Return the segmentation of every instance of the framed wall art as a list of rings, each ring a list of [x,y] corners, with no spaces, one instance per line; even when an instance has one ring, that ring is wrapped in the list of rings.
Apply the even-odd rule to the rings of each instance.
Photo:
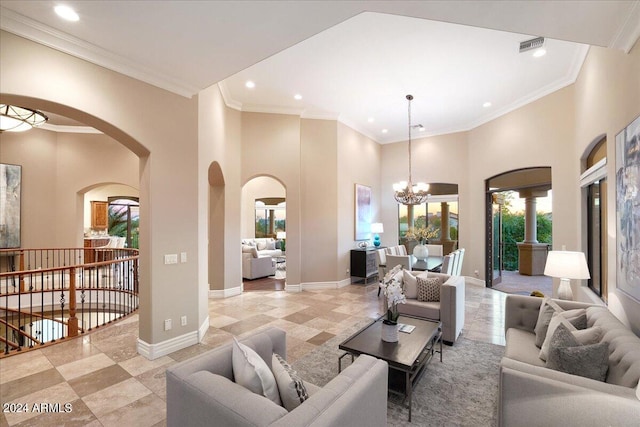
[[[21,166],[17,165],[5,164],[0,163],[0,248],[4,249],[9,248],[19,248],[21,245],[21,232],[20,228],[21,220]]]
[[[371,188],[360,184],[355,184],[355,241],[369,240],[371,234],[370,230],[371,218]]]
[[[616,283],[618,289],[636,300],[640,301],[640,226],[640,165],[640,115],[616,136],[616,218],[617,254]]]

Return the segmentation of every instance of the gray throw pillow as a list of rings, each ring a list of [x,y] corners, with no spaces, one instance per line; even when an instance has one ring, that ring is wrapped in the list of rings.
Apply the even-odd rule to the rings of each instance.
[[[543,344],[547,334],[547,330],[551,319],[554,313],[563,311],[556,303],[549,299],[545,299],[542,303],[540,309],[538,319],[534,330],[536,337],[535,345],[539,348],[541,348]]]
[[[277,384],[280,397],[283,405],[288,411],[292,411],[302,403],[309,398],[309,396],[303,381],[295,370],[279,355],[274,353],[272,357],[272,368]]]
[[[597,344],[585,345],[581,345],[564,324],[560,324],[554,333],[552,338],[548,356],[546,366],[551,369],[600,381],[605,381],[608,368],[608,361],[609,351],[607,342],[602,342]]]

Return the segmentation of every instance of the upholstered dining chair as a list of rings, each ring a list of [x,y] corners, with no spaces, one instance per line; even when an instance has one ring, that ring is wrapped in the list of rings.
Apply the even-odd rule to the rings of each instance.
[[[443,261],[440,272],[451,276],[453,272],[453,267],[454,255],[450,253],[450,254],[447,255],[443,257]]]
[[[459,249],[456,250],[450,253],[453,257],[451,261],[451,275],[456,275],[458,261],[459,259]]]
[[[456,265],[455,275],[460,276],[461,274],[463,261],[465,252],[465,248],[462,248],[458,249],[458,259]]]
[[[387,254],[386,257],[387,267],[390,269],[400,264],[405,270],[412,271],[412,257],[408,255],[401,255],[403,256],[395,255],[391,255]]]
[[[376,255],[378,267],[378,279],[381,283],[383,279],[386,274],[387,270],[386,265],[386,256],[385,249],[379,249],[377,250],[376,251]],[[379,286],[378,291],[378,296],[380,296],[381,289]]]
[[[424,245],[427,247],[428,253],[431,256],[443,256],[443,245],[429,244]]]

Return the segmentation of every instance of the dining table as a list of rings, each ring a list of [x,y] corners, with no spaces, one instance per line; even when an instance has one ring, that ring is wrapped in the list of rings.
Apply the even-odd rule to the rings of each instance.
[[[439,270],[443,263],[444,257],[436,255],[432,256],[428,256],[426,260],[422,260],[418,259],[413,255],[411,255],[412,259],[412,270],[423,271],[439,271]]]

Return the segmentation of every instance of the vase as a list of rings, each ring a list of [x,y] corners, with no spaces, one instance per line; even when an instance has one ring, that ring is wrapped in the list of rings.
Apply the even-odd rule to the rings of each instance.
[[[388,320],[383,320],[381,327],[381,337],[382,341],[393,343],[394,342],[398,342],[398,326],[397,322],[393,322]]]
[[[428,251],[427,247],[423,244],[419,244],[414,247],[413,254],[418,260],[425,261],[428,257],[429,252]]]

